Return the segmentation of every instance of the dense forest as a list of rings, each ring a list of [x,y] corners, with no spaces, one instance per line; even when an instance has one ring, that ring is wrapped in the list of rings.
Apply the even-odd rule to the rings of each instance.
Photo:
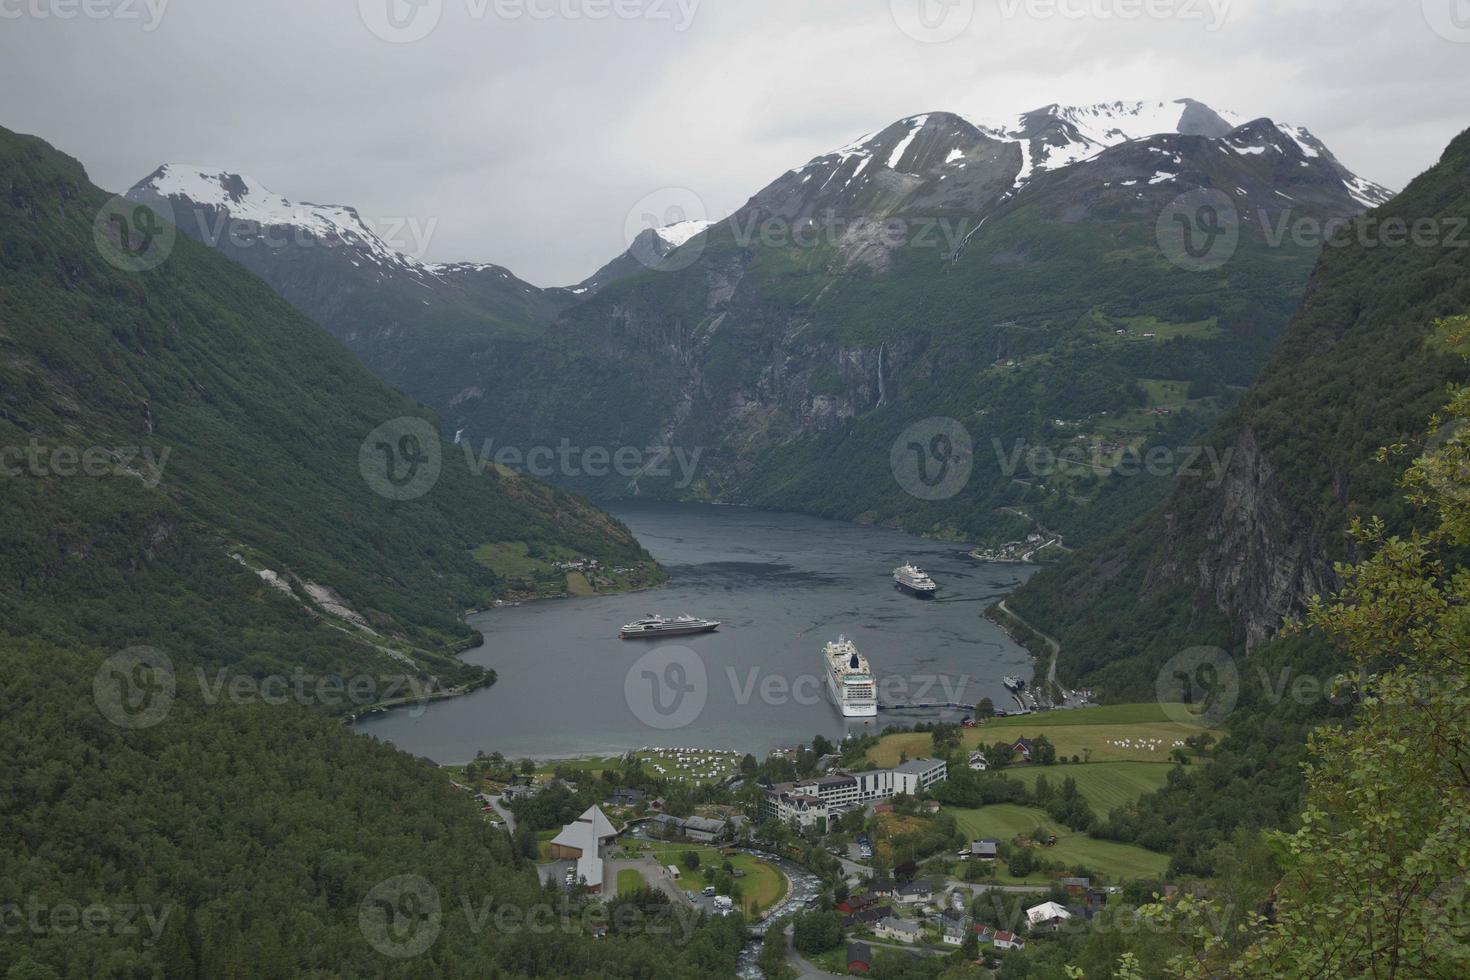
[[[1318,635],[1280,637],[1247,650],[1238,609],[1218,609],[1191,576],[1217,535],[1221,489],[1184,480],[1155,514],[1058,567],[1043,570],[1007,602],[1010,608],[1047,627],[1063,644],[1058,673],[1074,682],[1096,685],[1107,698],[1153,697],[1155,677],[1164,661],[1188,646],[1218,646],[1236,654],[1240,702],[1227,721],[1227,736],[1203,765],[1177,769],[1167,786],[1103,820],[1093,832],[1170,853],[1175,873],[1215,874],[1237,830],[1293,826],[1305,786],[1308,732],[1347,717],[1359,698],[1296,700],[1281,691],[1281,677],[1330,677],[1349,666],[1343,653]],[[1351,520],[1380,515],[1395,531],[1406,532],[1422,519],[1396,483],[1426,439],[1425,426],[1445,402],[1445,385],[1466,375],[1465,364],[1434,319],[1470,310],[1470,248],[1329,248],[1322,257],[1305,305],[1263,377],[1208,440],[1223,452],[1248,433],[1269,461],[1290,505],[1289,518],[1323,546],[1323,560],[1353,558],[1359,550],[1347,533]],[[1374,215],[1451,220],[1470,211],[1470,132],[1452,142],[1439,163]]]
[[[418,682],[451,686],[483,678],[452,655],[478,638],[460,619],[466,609],[485,607],[511,586],[471,554],[480,546],[510,542],[627,565],[652,563],[624,527],[573,495],[495,468],[472,468],[461,452],[435,441],[420,448],[439,470],[416,499],[392,499],[368,480],[374,430],[397,419],[434,429],[428,412],[368,375],[347,350],[239,266],[181,236],[154,240],[139,234],[137,214],[90,185],[80,166],[35,138],[0,132],[0,402],[0,445],[5,446],[5,492],[0,497],[0,616],[6,630],[64,646],[79,643],[117,649],[138,643],[157,645],[174,655],[258,671],[296,668],[347,673],[355,666],[394,675],[412,662]],[[133,271],[131,251],[147,245],[161,253],[156,266]],[[324,616],[323,594],[337,597],[357,618]]]
[[[1181,649],[1207,644],[1239,650],[1245,643],[1244,605],[1266,582],[1235,582],[1222,570],[1212,582],[1202,581],[1202,567],[1244,560],[1216,552],[1227,529],[1222,508],[1264,482],[1272,493],[1243,518],[1256,521],[1245,536],[1266,555],[1279,555],[1281,575],[1292,574],[1292,548],[1307,551],[1302,580],[1320,574],[1331,584],[1331,562],[1356,557],[1347,530],[1351,519],[1379,514],[1397,531],[1411,526],[1412,518],[1394,483],[1409,461],[1401,456],[1384,465],[1374,461],[1380,447],[1414,443],[1444,399],[1446,384],[1465,377],[1465,363],[1433,336],[1435,320],[1470,309],[1470,249],[1454,246],[1456,222],[1470,210],[1470,131],[1451,143],[1439,162],[1371,216],[1380,224],[1396,218],[1411,228],[1430,221],[1443,235],[1436,247],[1354,243],[1325,249],[1303,305],[1259,381],[1205,439],[1221,458],[1232,454],[1231,480],[1215,487],[1205,480],[1180,480],[1163,506],[1061,566],[1042,571],[1007,601],[1010,608],[1061,641],[1060,677],[1095,686],[1107,697],[1124,700],[1151,695],[1156,668]],[[1279,609],[1278,618],[1302,611],[1309,593],[1294,595],[1294,608]]]
[[[396,418],[432,420],[425,411],[372,378],[339,344],[233,263],[183,238],[170,243],[140,233],[135,214],[89,184],[80,166],[37,140],[0,131],[0,582],[0,975],[10,980],[76,978],[549,976],[675,977],[730,974],[743,930],[738,920],[676,923],[652,902],[639,924],[593,939],[584,910],[546,893],[507,835],[489,828],[474,805],[428,764],[350,732],[333,714],[360,706],[343,700],[344,684],[364,679],[369,701],[403,689],[432,690],[488,679],[453,656],[474,635],[460,620],[465,609],[489,603],[507,587],[471,551],[501,541],[631,565],[648,559],[625,529],[575,496],[493,468],[474,472],[441,444],[442,472],[417,500],[376,492],[362,457],[370,432]],[[304,675],[308,685],[268,699],[259,686],[220,698],[223,678],[291,681]],[[549,932],[514,924],[544,904],[555,926]],[[401,955],[416,935],[432,938],[419,956]],[[168,246],[153,268],[128,266]]]
[[[182,687],[163,722],[143,728],[118,727],[99,713],[92,691],[102,655],[10,640],[0,646],[0,840],[0,976],[16,980],[75,978],[192,978],[605,976],[631,979],[729,975],[744,932],[738,919],[678,923],[667,911],[643,920],[650,928],[594,939],[590,927],[607,919],[539,884],[534,866],[516,854],[509,836],[483,822],[473,802],[432,766],[361,736],[309,709],[261,705],[209,706]],[[384,934],[374,932],[370,899],[415,895],[426,881],[439,908]],[[423,928],[436,937],[419,956],[399,955]],[[526,928],[523,914],[539,907],[550,927]]]

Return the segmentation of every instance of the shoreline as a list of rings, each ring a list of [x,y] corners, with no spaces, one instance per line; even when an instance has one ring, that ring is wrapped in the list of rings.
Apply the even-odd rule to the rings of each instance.
[[[486,676],[475,682],[464,684],[452,689],[432,692],[368,704],[344,717],[345,724],[353,725],[363,718],[434,702],[459,698],[493,686],[499,682],[494,668],[485,667]],[[462,618],[462,622],[476,633],[475,637],[466,639],[448,651],[448,655],[458,658],[470,651],[479,649],[485,645],[485,635],[468,622],[472,617],[493,612],[497,609],[525,605],[538,602],[592,599],[602,596],[629,595],[666,587],[672,583],[671,576],[662,581],[616,591],[601,592],[590,595],[578,595],[571,593],[553,596],[535,596],[511,602],[499,600],[488,609],[468,610]]]

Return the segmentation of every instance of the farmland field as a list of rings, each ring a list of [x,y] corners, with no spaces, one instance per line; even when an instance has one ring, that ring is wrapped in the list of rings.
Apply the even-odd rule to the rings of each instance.
[[[960,743],[965,750],[999,741],[1044,735],[1055,745],[1059,757],[1078,756],[1088,762],[1166,762],[1175,742],[1201,733],[1204,729],[1169,719],[1161,705],[1151,704],[1121,705],[996,718],[963,732]],[[906,732],[885,736],[866,756],[878,767],[896,766],[902,757],[915,758],[933,755],[933,741],[927,733]]]
[[[1105,817],[1110,811],[1164,786],[1172,764],[1160,762],[1110,762],[1084,765],[1018,766],[1005,769],[1006,775],[1032,787],[1043,775],[1054,788],[1058,788],[1067,777],[1074,779],[1082,796],[1099,817]]]
[[[1146,878],[1162,877],[1168,866],[1169,857],[1133,845],[1094,839],[1058,824],[1039,809],[1007,804],[999,804],[975,809],[946,808],[945,812],[953,814],[962,830],[973,839],[990,838],[1009,840],[1017,836],[1029,836],[1036,827],[1058,836],[1057,845],[1038,850],[1041,857],[1069,865],[1073,869],[1084,868],[1118,881]],[[1003,882],[1019,881],[1007,874],[1003,866],[997,865],[997,872]],[[1038,873],[1024,880],[1040,882],[1050,880],[1047,875]]]

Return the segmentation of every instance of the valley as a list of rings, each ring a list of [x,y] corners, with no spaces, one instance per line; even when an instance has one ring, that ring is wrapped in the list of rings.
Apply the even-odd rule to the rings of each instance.
[[[1251,11],[1101,10],[1038,4],[547,4],[150,5],[39,1],[1,12],[0,197],[0,952],[0,980],[282,980],[476,978],[1006,980],[1246,980],[1470,976],[1470,574],[1470,134],[1454,101],[1470,33],[1432,1],[1409,12],[1372,0],[1328,12],[1290,1]]]
[[[1299,299],[1320,245],[1280,229],[1352,217],[1389,194],[1349,172],[1305,129],[1221,114],[1188,99],[1170,103],[1044,108],[1000,124],[940,112],[907,119],[788,172],[727,219],[645,232],[628,254],[575,288],[538,290],[497,265],[425,265],[374,235],[351,209],[299,205],[231,172],[166,164],[128,192],[259,275],[352,347],[369,368],[440,411],[444,435],[527,453],[545,446],[658,447],[697,459],[696,467],[595,474],[563,464],[541,475],[602,500],[637,496],[737,503],[904,528],[910,532],[995,546],[1024,534],[1009,509],[1019,508],[1081,545],[1164,500],[1176,478],[1209,477],[1193,465],[1201,437],[1259,371]],[[889,448],[905,429],[934,417],[954,418],[973,443],[975,460],[964,494],[926,500],[907,494],[888,477]],[[1157,249],[1156,217],[1185,188],[1201,185],[1231,190],[1230,280]],[[844,473],[851,489],[836,497],[825,488],[831,472]]]

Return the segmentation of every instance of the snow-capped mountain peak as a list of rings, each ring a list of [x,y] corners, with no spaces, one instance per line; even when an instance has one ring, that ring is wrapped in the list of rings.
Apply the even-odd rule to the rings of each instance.
[[[183,164],[164,164],[128,191],[128,198],[145,203],[167,202],[177,221],[189,220],[183,209],[193,210],[199,222],[200,237],[217,241],[242,223],[268,228],[292,228],[294,239],[349,246],[371,262],[424,272],[426,267],[408,250],[387,243],[353,207],[295,202],[277,194],[252,177],[215,168]]]
[[[976,119],[944,111],[908,117],[821,156],[787,173],[782,194],[792,190],[809,203],[820,198],[825,206],[841,208],[844,204],[866,207],[913,189],[915,179],[934,189],[945,188],[940,198],[952,204],[967,198],[959,188],[970,188],[969,201],[992,195],[1011,198],[1042,174],[1093,160],[1108,150],[1135,142],[1187,137],[1219,141],[1239,154],[1290,153],[1290,165],[1316,169],[1330,180],[1334,173],[1352,199],[1365,206],[1381,205],[1391,193],[1343,168],[1321,142],[1304,128],[1215,109],[1196,100],[1185,98],[1168,101],[1120,101],[1078,106],[1052,104],[1005,119]],[[995,181],[1003,171],[1010,175],[1000,187]]]

